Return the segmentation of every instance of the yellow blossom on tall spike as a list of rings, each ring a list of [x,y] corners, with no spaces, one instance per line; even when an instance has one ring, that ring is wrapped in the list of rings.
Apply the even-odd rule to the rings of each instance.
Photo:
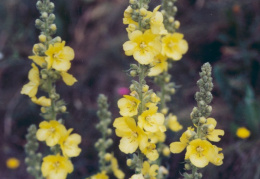
[[[67,158],[58,154],[59,155],[50,155],[46,157],[43,158],[43,162],[41,167],[42,175],[47,178],[50,179],[65,179],[67,176],[67,174],[72,172],[73,170],[73,166],[70,160]]]
[[[177,116],[170,114],[169,113],[168,120],[168,126],[172,131],[177,132],[181,130],[182,130],[183,126],[178,122],[177,117]]]
[[[25,94],[29,96],[29,97],[33,97],[37,94],[39,85],[40,85],[40,83],[39,70],[37,66],[33,63],[32,64],[32,68],[29,72],[28,77],[30,81],[28,82],[30,83],[25,84],[22,89],[21,92],[21,94]]]
[[[38,98],[35,96],[31,98],[32,102],[41,106],[47,107],[51,106],[51,99],[47,98],[44,96],[43,96],[39,98]]]
[[[51,43],[48,49],[45,53],[47,56],[45,59],[47,62],[48,69],[52,68],[58,71],[66,71],[70,69],[71,65],[70,61],[74,59],[74,50],[68,46],[65,46],[65,41],[60,42],[62,43],[58,42],[52,45]]]
[[[156,132],[161,131],[159,132],[164,132],[166,131],[166,127],[164,125],[164,115],[160,113],[157,113],[157,107],[153,107],[148,110],[144,111],[138,118],[138,126],[146,131],[151,132]]]
[[[151,167],[149,163],[150,162],[145,161],[143,164],[142,173],[146,178],[149,177],[149,179],[156,179],[158,168],[159,170],[159,166],[155,164],[154,163]]]
[[[206,137],[211,141],[215,142],[219,142],[221,139],[220,140],[219,135],[222,136],[224,135],[224,130],[219,129],[215,129],[215,128],[217,124],[216,120],[213,118],[208,118],[207,121],[206,125],[208,125],[208,128]]]
[[[105,173],[107,172],[103,171],[95,175],[90,177],[91,178],[86,178],[89,179],[109,179],[109,176]]]
[[[137,114],[138,112],[138,107],[141,101],[132,96],[128,95],[124,95],[124,98],[121,98],[118,102],[118,106],[120,109],[120,114],[123,116],[127,116],[131,117]]]
[[[153,61],[150,65],[151,65],[151,68],[148,74],[148,76],[156,76],[160,74],[164,71],[167,71],[168,70],[168,66],[167,57],[162,55],[163,54],[160,54],[156,56]]]
[[[62,78],[66,85],[71,86],[76,82],[77,82],[77,79],[74,77],[72,77],[74,76],[66,72],[62,71],[61,72],[60,74]]]
[[[153,11],[152,16],[150,20],[150,24],[152,33],[156,34],[165,35],[168,33],[166,29],[164,27],[163,21],[163,17],[162,13],[158,11],[160,7],[160,5],[156,7]]]
[[[183,34],[179,33],[175,33],[171,34],[168,34],[162,38],[162,54],[165,55],[173,60],[179,60],[183,57],[181,56],[186,53],[188,49],[188,45],[187,41],[183,39]]]
[[[116,177],[116,178],[120,179],[124,179],[125,175],[119,168],[117,159],[114,157],[111,159],[111,168],[113,172]]]
[[[145,154],[148,159],[152,161],[154,161],[158,159],[159,155],[158,151],[156,149],[156,145],[153,143],[149,143],[147,140],[146,143],[140,147],[140,151],[141,150],[143,154]]]
[[[160,36],[158,36],[152,33],[151,30],[146,30],[143,34],[143,32],[139,30],[136,30],[129,34],[129,41],[128,41],[123,44],[123,48],[125,52],[126,55],[129,56],[133,55],[134,59],[138,61],[141,64],[146,65],[152,62],[155,56],[160,53],[161,49],[161,47]]]
[[[213,161],[215,163],[221,163],[223,154],[222,155],[215,152],[218,152],[218,148],[217,151],[214,146],[209,142],[207,140],[195,139],[190,142],[187,148],[187,153],[186,151],[185,159],[189,159],[194,166],[201,168],[205,167],[209,162]],[[215,162],[215,160],[217,157],[217,162]]]
[[[41,122],[39,126],[41,128],[37,130],[36,136],[39,141],[46,141],[46,144],[49,146],[53,146],[59,143],[60,140],[62,136],[66,135],[67,131],[65,127],[57,121],[53,120],[49,121],[50,122],[45,121]]]
[[[187,130],[182,134],[182,136],[180,138],[180,142],[172,142],[170,145],[170,149],[172,153],[180,153],[185,149],[189,142],[189,140],[192,136],[193,132],[193,129],[191,128]]]
[[[133,11],[134,10],[130,7],[132,6],[128,6],[126,10],[124,12],[123,24],[129,24],[138,25],[138,23],[133,20],[132,21],[131,15]]]
[[[81,136],[78,134],[69,134],[71,133],[73,129],[69,129],[65,135],[60,138],[59,142],[63,155],[69,157],[76,157],[80,155],[81,150],[78,146],[81,142]]]
[[[116,135],[120,137],[122,137],[120,141],[119,148],[121,151],[127,154],[130,154],[136,151],[139,145],[139,147],[140,147],[145,144],[145,143],[148,139],[145,133],[137,126],[136,127],[136,123],[134,119],[129,117],[119,117],[121,118],[116,118],[113,124],[113,125],[116,129]]]

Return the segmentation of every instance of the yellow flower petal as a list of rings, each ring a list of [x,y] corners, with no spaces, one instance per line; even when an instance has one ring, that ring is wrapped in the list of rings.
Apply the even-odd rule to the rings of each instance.
[[[185,149],[187,145],[184,143],[178,142],[174,142],[170,144],[170,151],[173,153],[180,153]]]
[[[221,139],[220,140],[219,135],[222,136],[224,135],[224,130],[219,129],[215,129],[207,135],[207,138],[211,141],[215,142],[219,142]]]
[[[66,85],[67,84],[68,86],[72,86],[76,81],[77,83],[77,79],[73,77],[74,76],[66,72],[62,72],[60,73],[62,77],[62,78]]]

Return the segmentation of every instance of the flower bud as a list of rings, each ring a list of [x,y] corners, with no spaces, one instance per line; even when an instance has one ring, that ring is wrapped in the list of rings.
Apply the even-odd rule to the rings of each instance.
[[[174,22],[174,18],[173,17],[169,17],[168,19],[170,23],[173,23]]]
[[[110,161],[112,157],[113,156],[109,153],[106,153],[104,157],[104,158],[106,161]]]
[[[140,15],[145,16],[147,14],[147,10],[145,8],[141,8],[140,11]]]
[[[205,117],[200,117],[199,120],[200,123],[203,124],[207,122],[205,121],[207,121]]]
[[[174,26],[177,30],[180,26],[180,22],[179,21],[175,21],[174,24]]]
[[[149,86],[148,85],[144,85],[142,88],[143,93],[144,92],[147,92],[149,90]]]
[[[46,42],[46,36],[42,34],[39,36],[39,41],[42,42]]]
[[[212,132],[214,129],[215,128],[213,124],[210,124],[208,127],[208,132]]]
[[[54,32],[58,29],[57,28],[55,24],[51,24],[50,27],[51,31],[55,31]]]
[[[127,163],[126,161],[127,165],[128,166],[130,167],[132,164],[132,159],[127,159]]]
[[[165,116],[168,112],[168,108],[164,108],[161,110],[161,114],[162,112]]]
[[[170,155],[170,151],[169,147],[164,147],[162,152],[164,156],[168,157]]]
[[[191,170],[191,168],[190,164],[186,163],[185,166],[186,171],[187,170]]]
[[[137,73],[136,70],[131,70],[130,73],[131,76],[134,77],[138,74]]]

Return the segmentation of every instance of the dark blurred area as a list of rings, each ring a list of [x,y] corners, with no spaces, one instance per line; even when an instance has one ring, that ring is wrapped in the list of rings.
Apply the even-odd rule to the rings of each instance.
[[[213,111],[212,115],[218,122],[217,128],[225,130],[225,135],[217,145],[222,148],[225,156],[223,165],[218,167],[211,165],[202,170],[204,178],[217,179],[242,179],[247,178],[260,179],[260,139],[260,105],[259,101],[260,93],[260,0],[178,0],[177,5],[178,9],[177,18],[181,23],[180,30],[189,44],[189,50],[182,60],[174,63],[170,71],[176,84],[180,86],[169,105],[173,113],[177,115],[180,122],[185,128],[191,125],[190,113],[195,104],[194,95],[197,90],[196,82],[199,78],[199,73],[201,65],[206,62],[210,62],[214,69]],[[57,33],[68,45],[74,49],[76,55],[70,71],[79,81],[71,88],[61,82],[57,84],[57,90],[66,102],[69,113],[63,117],[67,128],[74,128],[74,132],[80,134],[83,140],[81,145],[82,151],[79,157],[72,159],[75,170],[68,178],[85,178],[98,171],[98,159],[94,144],[100,135],[95,126],[98,121],[96,114],[97,108],[96,100],[99,93],[107,94],[114,119],[119,116],[117,101],[121,96],[117,93],[119,88],[129,86],[131,79],[125,72],[129,67],[129,63],[135,63],[133,59],[124,55],[122,45],[127,39],[126,26],[122,24],[123,13],[128,4],[128,0],[75,0],[71,1],[55,0],[55,8],[56,22],[58,29]],[[36,0],[0,0],[0,118],[0,179],[32,178],[27,172],[24,162],[25,154],[23,147],[26,143],[25,136],[29,125],[33,123],[37,125],[41,122],[40,111],[39,107],[32,103],[28,97],[20,94],[21,88],[28,81],[27,77],[31,62],[27,57],[32,54],[32,46],[38,42],[39,31],[35,28],[34,23],[39,14],[35,6]],[[184,152],[178,155],[171,155],[168,161],[170,174],[169,179],[180,178],[183,171]],[[114,145],[109,151],[113,151],[119,162],[120,167],[125,171],[127,178],[132,174],[125,164],[127,156],[118,150],[119,138],[114,135]],[[236,137],[236,129],[241,126],[246,126],[251,132],[250,139],[242,140]],[[7,168],[6,160],[11,157],[17,157],[21,163],[20,167],[14,170]],[[175,133],[167,132],[167,144],[178,140],[183,131]],[[41,144],[40,149],[43,153],[48,154],[48,148]],[[151,8],[155,7],[161,1],[152,1]],[[147,80],[152,82],[152,78]]]

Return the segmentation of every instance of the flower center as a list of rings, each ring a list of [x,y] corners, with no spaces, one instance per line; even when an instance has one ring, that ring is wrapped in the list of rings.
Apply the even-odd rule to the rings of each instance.
[[[141,48],[143,49],[144,48],[148,45],[145,44],[145,42],[141,42],[140,47]]]
[[[58,168],[60,165],[60,163],[58,161],[53,164],[54,168]]]
[[[199,146],[196,148],[197,152],[201,154],[204,150],[201,146]]]
[[[58,58],[59,54],[60,53],[54,53],[53,56],[53,58]]]
[[[174,46],[174,42],[171,41],[168,43],[168,47],[171,48]]]
[[[56,132],[55,131],[55,128],[53,127],[52,127],[48,130],[52,133]]]

